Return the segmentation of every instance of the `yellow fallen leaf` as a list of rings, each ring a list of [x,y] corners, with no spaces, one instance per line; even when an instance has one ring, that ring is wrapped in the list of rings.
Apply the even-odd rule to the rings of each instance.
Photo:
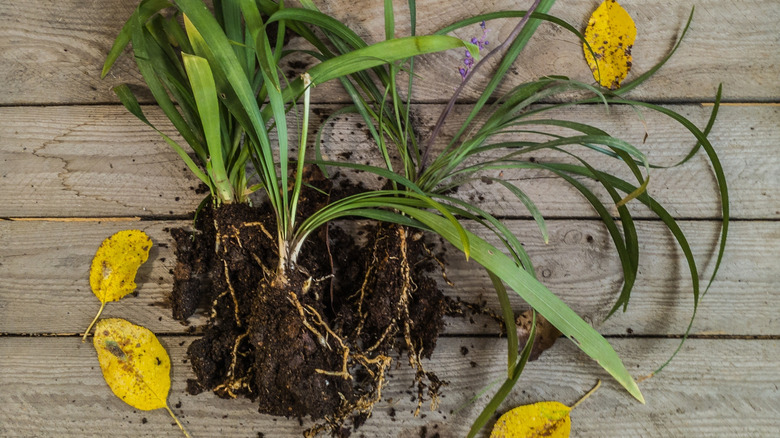
[[[569,438],[571,426],[570,412],[595,392],[602,385],[599,379],[595,386],[570,407],[556,401],[540,402],[515,408],[507,412],[497,420],[489,438],[533,438],[537,437],[558,438]]]
[[[101,302],[101,306],[96,316],[85,332],[82,341],[85,341],[90,330],[102,313],[106,303],[119,300],[136,289],[135,277],[138,269],[148,258],[149,252],[152,246],[152,241],[143,231],[135,230],[124,230],[116,233],[103,241],[92,262],[90,273],[90,285],[94,294]]]
[[[593,73],[594,77],[602,86],[613,90],[618,88],[627,75],[632,65],[632,57],[631,52],[636,36],[636,26],[630,15],[615,0],[604,0],[591,16],[585,34],[585,38],[592,48],[595,55],[595,59],[586,45],[583,44],[585,58]]]
[[[142,410],[152,410],[166,407],[168,393],[170,389],[170,360],[166,351],[152,332],[145,328],[118,318],[101,319],[97,324],[93,344],[96,349],[105,380],[116,396],[135,408]]]
[[[142,410],[166,409],[186,435],[189,436],[168,406],[167,399],[171,384],[170,375],[171,363],[167,352],[152,332],[145,328],[118,318],[102,319],[97,323],[93,340],[104,379],[115,395],[132,407]]]
[[[491,438],[526,438],[537,437],[566,438],[570,436],[571,422],[569,415],[571,408],[558,402],[543,402],[517,407],[507,412],[498,419],[491,434]]]

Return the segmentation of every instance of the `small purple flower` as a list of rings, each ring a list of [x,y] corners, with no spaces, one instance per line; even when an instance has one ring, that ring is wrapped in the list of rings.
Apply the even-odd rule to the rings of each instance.
[[[464,64],[468,67],[466,68],[470,68],[472,67],[474,63],[474,59],[471,55],[469,51],[467,50],[465,53]]]
[[[487,47],[489,43],[486,38],[488,31],[485,21],[480,22],[480,26],[483,32],[481,37],[473,37],[469,40],[472,44],[477,45],[480,52]],[[461,76],[464,80],[473,66],[475,61],[470,52],[466,49],[465,56],[463,62],[466,67],[459,67],[458,70]]]

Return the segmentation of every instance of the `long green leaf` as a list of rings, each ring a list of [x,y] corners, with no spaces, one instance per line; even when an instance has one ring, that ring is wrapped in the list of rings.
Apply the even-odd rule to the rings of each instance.
[[[507,396],[515,386],[525,366],[530,358],[534,341],[536,336],[536,312],[532,313],[531,330],[527,341],[521,353],[517,364],[514,364],[513,371],[499,389],[482,411],[472,425],[467,438],[473,438],[487,423]]]
[[[210,67],[206,59],[193,55],[183,54],[183,60],[192,88],[203,127],[209,152],[210,173],[220,201],[226,203],[232,203],[235,198],[234,192],[226,171],[223,158],[223,150],[220,125],[220,117],[216,86]]]
[[[488,180],[496,182],[502,185],[512,192],[524,205],[529,211],[539,227],[541,233],[545,244],[549,243],[549,236],[544,218],[540,211],[531,198],[516,186],[500,178],[487,178]]]
[[[257,170],[260,175],[272,205],[278,212],[281,205],[279,185],[270,142],[263,117],[255,99],[255,94],[230,42],[220,27],[217,21],[207,8],[204,3],[198,0],[176,0],[177,4],[203,39],[213,55],[215,62],[211,65],[218,65],[230,85],[244,112],[248,126],[244,126],[245,130],[252,135],[257,142],[256,146],[261,157],[260,166]]]
[[[381,42],[326,60],[314,66],[308,71],[315,86],[333,79],[378,66],[419,55],[438,52],[458,48],[465,48],[478,57],[478,50],[477,46],[453,37],[431,35],[429,36],[406,37]],[[285,100],[291,100],[301,95],[303,91],[303,83],[299,77],[285,89]]]
[[[516,319],[505,287],[501,279],[489,270],[487,271],[498,297],[507,334],[508,356],[507,368],[508,378],[513,376],[518,354],[519,343],[517,333]]]
[[[133,49],[137,65],[143,77],[156,101],[160,107],[180,134],[200,157],[203,157],[203,148],[197,135],[194,133],[170,98],[167,90],[155,70],[154,64],[150,61],[150,57],[148,47],[152,46],[156,43],[144,26],[141,22],[142,18],[136,16],[135,19],[139,20],[133,28]]]
[[[104,63],[101,74],[101,78],[104,78],[115,62],[127,46],[133,37],[133,33],[139,24],[143,25],[152,16],[161,10],[172,5],[168,0],[143,0],[130,18],[123,26],[115,40]]]

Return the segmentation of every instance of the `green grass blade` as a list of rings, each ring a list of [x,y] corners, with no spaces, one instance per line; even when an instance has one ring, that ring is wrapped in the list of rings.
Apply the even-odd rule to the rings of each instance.
[[[393,0],[384,0],[384,19],[385,35],[385,39],[389,40],[395,37],[395,24],[393,6]]]
[[[267,21],[269,23],[277,21],[295,21],[316,26],[326,31],[339,38],[348,44],[353,48],[359,48],[367,46],[366,42],[352,30],[339,21],[316,10],[288,8],[280,10],[269,17]]]
[[[672,49],[660,62],[638,77],[630,82],[622,84],[621,87],[611,92],[614,94],[621,95],[626,93],[637,87],[656,73],[671,57],[677,50],[688,31],[694,15],[695,7],[692,7],[689,17],[683,30],[678,40]]]
[[[165,20],[163,24],[166,33],[175,46],[179,47],[184,53],[192,53],[192,48],[186,35],[186,34],[176,18],[179,14],[178,14]]]
[[[692,279],[694,302],[694,306],[697,307],[699,300],[699,277],[693,253],[684,234],[675,220],[658,202],[646,193],[644,193],[636,198],[653,211],[664,223],[676,239],[685,257],[688,264]],[[580,175],[595,179],[595,177],[587,167],[560,163],[547,163],[545,166],[552,169],[577,175]],[[600,171],[598,176],[613,186],[624,192],[631,192],[637,187],[621,179]]]
[[[282,201],[279,218],[283,237],[290,234],[294,219],[290,214],[290,203],[288,189],[288,154],[289,150],[285,103],[278,75],[276,59],[270,45],[260,13],[255,4],[254,0],[241,0],[241,7],[244,13],[245,20],[255,42],[257,57],[266,87],[267,94],[273,116],[277,133],[280,173],[280,197]]]
[[[309,78],[304,73],[304,83],[306,86],[304,93],[303,112],[299,146],[293,193],[291,198],[290,217],[292,227],[296,218],[297,206],[303,178],[307,142],[309,125],[310,99],[310,89]]]
[[[309,70],[313,83],[319,84],[335,78],[388,63],[419,55],[438,52],[458,48],[465,48],[471,52],[473,56],[479,56],[478,48],[474,45],[453,37],[433,35],[429,36],[405,37],[377,43],[328,60],[316,65]]]
[[[361,71],[414,56],[448,50],[456,48],[465,48],[478,56],[478,48],[474,45],[453,37],[443,36],[419,36],[401,38],[380,42],[324,61],[314,66],[308,71],[315,86],[332,79],[352,74]],[[285,101],[295,99],[303,93],[303,82],[298,78],[285,89]]]
[[[502,242],[515,260],[521,266],[531,275],[536,279],[536,276],[532,262],[529,256],[521,243],[517,238],[504,224],[489,213],[465,201],[456,198],[431,192],[430,196],[436,199],[440,199],[448,202],[448,208],[452,209],[453,213],[472,219],[494,232]],[[464,212],[455,210],[455,204],[462,209],[468,209]]]
[[[507,334],[508,353],[507,372],[510,379],[514,374],[514,368],[517,362],[519,343],[517,333],[516,319],[505,287],[501,279],[488,270],[487,271],[498,297]]]
[[[486,177],[488,180],[496,182],[502,185],[512,192],[524,205],[529,211],[539,227],[541,233],[545,244],[549,244],[549,236],[546,224],[543,216],[531,198],[516,186],[500,178],[490,178]]]
[[[714,280],[719,270],[725,250],[729,225],[730,212],[730,205],[728,189],[726,178],[721,164],[717,154],[714,148],[704,133],[698,129],[695,125],[683,116],[672,110],[651,103],[630,101],[630,103],[635,105],[649,108],[665,115],[676,121],[686,128],[696,138],[698,142],[707,154],[716,177],[721,201],[722,229],[721,229],[718,254],[713,273],[704,292],[705,294]],[[718,99],[722,92],[722,84],[718,90]]]
[[[130,42],[133,36],[134,30],[137,26],[145,24],[148,19],[159,11],[172,5],[169,1],[163,0],[143,0],[130,18],[123,26],[113,44],[105,60],[101,73],[101,79],[105,77],[115,62]]]
[[[252,145],[257,148],[261,158],[257,169],[269,196],[269,201],[278,213],[281,206],[280,190],[269,137],[252,88],[249,81],[238,60],[230,42],[213,16],[202,2],[198,0],[176,0],[177,4],[186,15],[185,23],[189,21],[192,29],[196,30],[212,53],[214,61],[211,65],[219,66],[222,75],[230,86],[245,115],[244,129],[250,134],[257,143]],[[232,113],[237,113],[236,109],[232,109]]]
[[[156,43],[140,21],[133,28],[133,49],[137,66],[156,101],[160,107],[180,134],[199,156],[204,156],[203,153],[204,148],[198,137],[192,130],[180,113],[170,98],[166,89],[155,70],[154,64],[150,60],[150,53],[147,47],[153,47]],[[142,18],[136,17],[137,21]]]
[[[532,16],[512,43],[485,88],[461,127],[455,135],[454,140],[458,139],[468,128],[473,120],[480,112],[502,80],[506,73],[517,58],[532,36],[542,21]],[[544,14],[549,11],[555,0],[542,0],[538,5],[535,12]]]
[[[184,65],[190,81],[203,127],[209,153],[210,174],[220,202],[231,203],[236,199],[233,188],[226,171],[223,159],[223,149],[220,125],[220,118],[219,104],[215,82],[207,60],[194,55],[183,54]]]
[[[530,357],[536,334],[536,312],[532,313],[531,329],[528,339],[520,355],[520,359],[514,367],[513,372],[505,381],[488,403],[474,422],[466,438],[473,438],[487,423],[511,391],[516,385],[522,372]]]

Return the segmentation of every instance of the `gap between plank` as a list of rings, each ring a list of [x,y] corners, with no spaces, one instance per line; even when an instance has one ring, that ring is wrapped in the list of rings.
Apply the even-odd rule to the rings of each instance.
[[[32,103],[0,103],[0,108],[13,108],[15,107],[26,108],[70,107],[83,106],[85,107],[106,106],[122,107],[121,102],[110,101],[102,102],[54,102]],[[659,105],[697,105],[710,107],[714,105],[714,102],[706,101],[697,101],[681,99],[668,99],[666,100],[643,100],[642,102]],[[766,101],[721,101],[720,106],[780,106],[780,101],[772,100]],[[311,103],[314,105],[346,105],[351,104],[351,100],[346,99],[342,101],[321,101]],[[432,100],[428,101],[420,101],[412,102],[413,105],[447,105],[447,101]],[[477,101],[466,100],[455,103],[457,105],[473,105]],[[157,106],[154,101],[143,101],[139,102],[142,106]],[[536,103],[543,105],[561,103],[561,101],[540,101]],[[587,103],[582,105],[603,105],[600,103]],[[495,99],[491,99],[486,103],[490,104],[495,102]]]
[[[780,334],[768,335],[722,334],[705,334],[690,334],[687,339],[704,340],[780,340]],[[34,338],[41,337],[64,338],[81,338],[84,333],[17,333],[5,332],[0,334],[0,338]],[[604,334],[603,337],[607,339],[682,339],[683,334],[633,334],[629,335],[613,334]],[[440,338],[461,338],[494,339],[505,338],[501,335],[481,334],[445,334],[440,334]],[[170,332],[154,334],[158,337],[203,337],[202,333]]]
[[[33,222],[134,222],[140,221],[144,222],[155,221],[170,221],[193,220],[194,214],[183,214],[185,215],[161,216],[138,216],[116,217],[0,217],[0,221]],[[592,216],[551,216],[545,217],[545,220],[572,221],[601,221],[601,218]],[[776,222],[780,221],[780,217],[756,218],[740,218],[730,217],[729,222]],[[680,217],[675,219],[676,221],[697,222],[718,222],[722,221],[722,217]],[[533,219],[532,216],[517,215],[519,216],[495,216],[500,220],[524,220]],[[632,219],[636,222],[657,222],[662,220],[656,217],[637,217]],[[619,220],[619,217],[611,217],[615,220]],[[456,217],[463,218],[456,215]]]

